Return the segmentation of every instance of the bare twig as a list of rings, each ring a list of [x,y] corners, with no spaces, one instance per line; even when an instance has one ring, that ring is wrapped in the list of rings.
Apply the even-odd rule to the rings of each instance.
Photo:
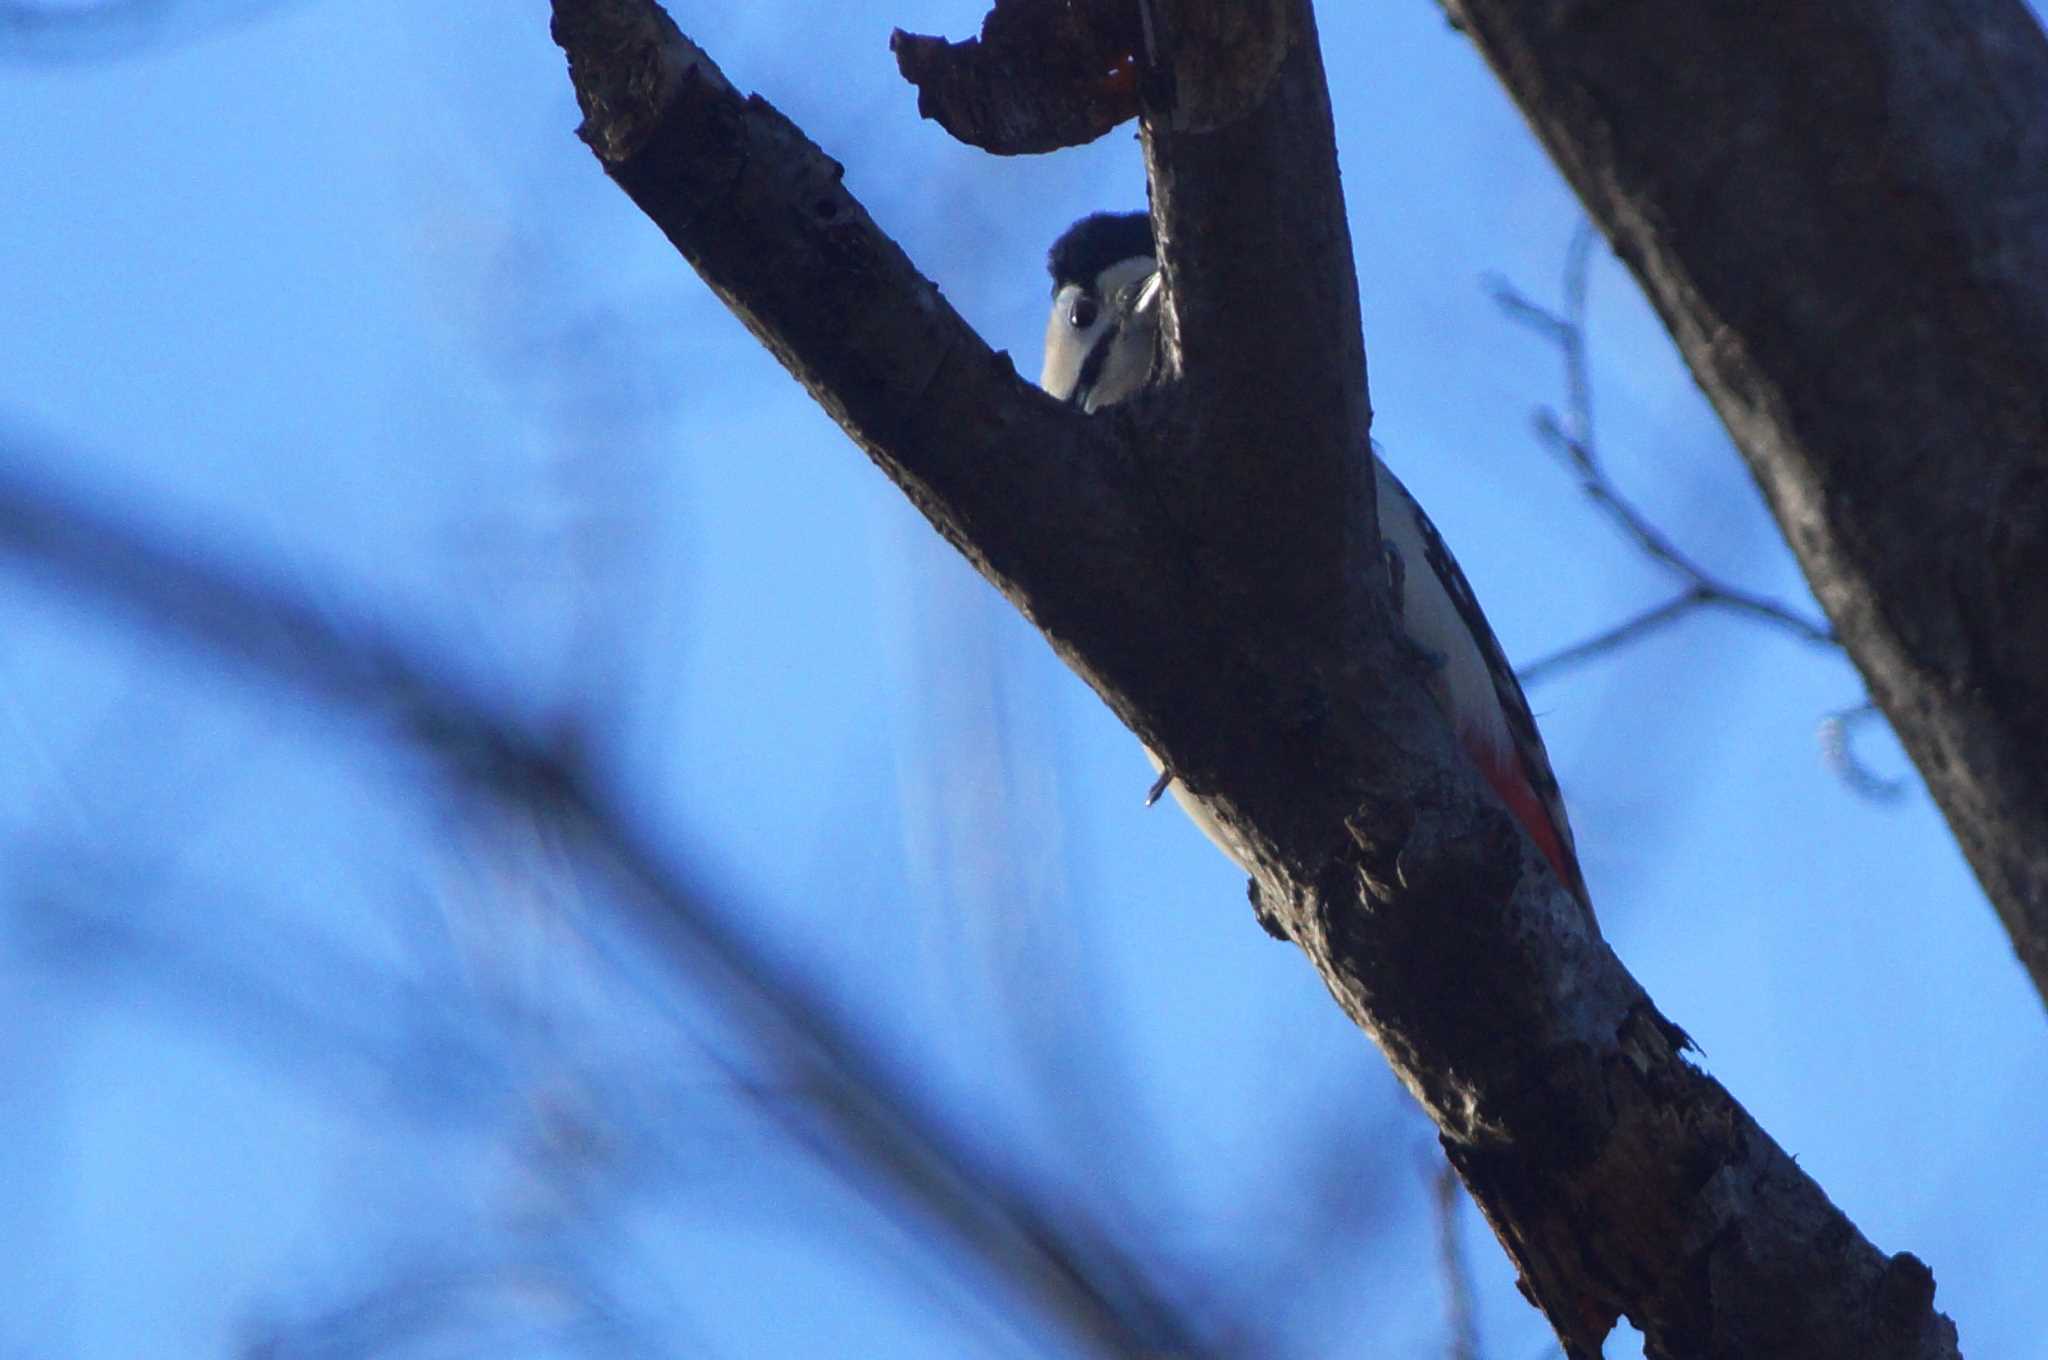
[[[1683,550],[1620,490],[1603,463],[1595,434],[1594,406],[1587,350],[1586,308],[1595,231],[1582,221],[1568,245],[1562,279],[1563,309],[1557,312],[1531,299],[1503,278],[1491,276],[1486,286],[1506,316],[1542,336],[1558,350],[1564,368],[1565,411],[1543,406],[1531,418],[1537,438],[1574,474],[1584,494],[1652,561],[1684,584],[1676,595],[1594,635],[1543,656],[1518,670],[1523,684],[1529,687],[1602,657],[1702,610],[1716,609],[1748,617],[1812,645],[1839,649],[1841,644],[1831,627],[1779,602],[1720,580]],[[1875,708],[1868,703],[1823,718],[1819,733],[1825,762],[1853,792],[1878,801],[1892,801],[1904,792],[1904,784],[1875,774],[1857,759],[1851,746],[1851,724],[1876,716]]]
[[[1533,687],[1552,675],[1619,648],[1641,636],[1657,630],[1684,617],[1700,603],[1695,591],[1689,590],[1661,604],[1650,608],[1591,637],[1557,650],[1519,668],[1518,673],[1523,685]]]
[[[1909,786],[1906,780],[1879,774],[1859,758],[1854,748],[1855,728],[1867,723],[1883,721],[1883,716],[1873,703],[1867,702],[1829,714],[1822,719],[1817,730],[1824,762],[1847,786],[1873,801],[1890,802],[1901,798]]]
[[[1574,473],[1583,492],[1643,553],[1684,584],[1684,592],[1622,624],[1545,657],[1521,673],[1527,685],[1606,654],[1647,633],[1702,609],[1721,609],[1745,615],[1811,644],[1833,648],[1839,645],[1831,628],[1778,602],[1727,583],[1709,572],[1667,536],[1622,492],[1602,463],[1595,434],[1594,408],[1586,341],[1586,312],[1594,231],[1589,223],[1581,223],[1568,246],[1562,281],[1563,311],[1555,311],[1529,298],[1502,277],[1490,277],[1487,287],[1506,316],[1547,339],[1560,352],[1566,388],[1565,411],[1543,406],[1532,417],[1540,441]]]
[[[1317,1353],[1322,1347],[1299,1329],[1354,1300],[1361,1263],[1403,1250],[1391,1241],[1404,1222],[1394,1196],[1399,1159],[1360,1159],[1359,1147],[1394,1148],[1413,1136],[1414,1114],[1407,1106],[1380,1101],[1370,1109],[1355,1097],[1361,1087],[1343,1078],[1318,1084],[1316,1098],[1274,1121],[1274,1126],[1301,1131],[1284,1173],[1261,1185],[1235,1218],[1245,1236],[1268,1224],[1258,1250],[1214,1264],[1221,1285],[1207,1303],[1222,1324],[1236,1329],[1218,1336],[1218,1349],[1231,1356],[1270,1356]]]

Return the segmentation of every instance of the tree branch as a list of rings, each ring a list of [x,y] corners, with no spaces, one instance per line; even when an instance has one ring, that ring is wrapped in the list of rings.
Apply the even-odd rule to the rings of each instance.
[[[1446,0],[1445,9],[1475,40],[1656,308],[1744,454],[1842,642],[1936,798],[2044,999],[2048,999],[2048,704],[2048,592],[2014,585],[2048,579],[2048,115],[2048,39],[2019,0],[1860,6],[1800,3],[1756,11],[1675,3],[1534,7],[1511,0]]]
[[[1587,341],[1586,304],[1594,230],[1584,222],[1574,232],[1566,254],[1562,314],[1535,302],[1504,278],[1488,279],[1489,290],[1506,315],[1548,340],[1561,353],[1567,396],[1567,413],[1562,417],[1551,407],[1539,407],[1532,422],[1539,437],[1580,480],[1584,492],[1650,558],[1688,583],[1678,595],[1585,639],[1559,649],[1517,670],[1526,688],[1609,654],[1702,610],[1717,608],[1739,614],[1817,646],[1842,647],[1832,630],[1779,603],[1729,585],[1711,575],[1678,548],[1618,489],[1598,452]],[[1849,789],[1874,801],[1893,801],[1905,792],[1904,782],[1877,774],[1858,758],[1853,745],[1853,727],[1881,715],[1869,702],[1825,716],[1817,729],[1823,760]]]
[[[1557,650],[1519,668],[1517,673],[1524,687],[1532,688],[1560,673],[1615,651],[1640,638],[1674,623],[1696,611],[1706,602],[1697,589],[1687,589],[1671,599],[1642,611],[1590,637]]]
[[[1619,1313],[1633,1317],[1658,1355],[1953,1356],[1953,1329],[1932,1308],[1932,1276],[1913,1257],[1880,1255],[1724,1091],[1677,1055],[1680,1042],[1460,754],[1385,618],[1364,437],[1369,408],[1314,25],[1306,0],[1288,2],[1269,79],[1270,43],[1204,46],[1235,30],[1223,4],[1146,5],[1154,39],[1138,81],[1155,215],[1174,313],[1168,347],[1187,382],[1088,420],[1028,392],[945,305],[837,182],[836,167],[762,100],[740,96],[648,0],[555,0],[556,26],[586,115],[583,133],[613,177],[871,457],[1242,840],[1261,900],[1436,1122],[1446,1150],[1572,1355],[1593,1356]]]

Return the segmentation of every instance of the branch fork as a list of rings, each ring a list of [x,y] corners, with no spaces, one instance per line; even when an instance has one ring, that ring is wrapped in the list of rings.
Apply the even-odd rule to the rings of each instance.
[[[1461,755],[1387,624],[1367,440],[1371,417],[1347,226],[1313,15],[1307,0],[1153,0],[1145,10],[1074,5],[1080,53],[1037,88],[1007,34],[1060,18],[1032,0],[998,6],[976,51],[897,40],[935,110],[1019,149],[1075,135],[1109,116],[1130,38],[1100,16],[1149,13],[1158,63],[1135,84],[1169,309],[1165,340],[1178,389],[1104,419],[1078,416],[1028,387],[981,341],[839,183],[836,165],[767,104],[705,77],[680,98],[644,45],[657,28],[652,0],[554,0],[591,142],[608,172],[853,439],[1249,848],[1261,918],[1293,940],[1436,1122],[1445,1146],[1571,1356],[1595,1356],[1616,1317],[1631,1316],[1657,1356],[1805,1355],[1927,1360],[1955,1354],[1953,1329],[1925,1300],[1899,1314],[1893,1267],[1718,1084],[1684,1061],[1653,1004],[1527,845],[1503,844],[1504,815]],[[1063,90],[1102,96],[1069,126],[1048,110]],[[1017,86],[974,90],[973,72],[1017,76]]]

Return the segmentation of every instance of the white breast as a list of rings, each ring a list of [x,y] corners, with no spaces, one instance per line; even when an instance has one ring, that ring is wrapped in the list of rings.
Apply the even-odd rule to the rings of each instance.
[[[1411,640],[1437,664],[1435,684],[1438,700],[1467,746],[1480,742],[1504,752],[1514,743],[1501,710],[1491,670],[1431,560],[1442,544],[1417,502],[1375,453],[1374,460],[1381,541],[1399,553],[1403,564],[1399,607],[1401,623]],[[1223,852],[1250,872],[1238,838],[1176,780],[1171,791],[1184,812]],[[1149,747],[1145,754],[1156,772],[1165,767]]]

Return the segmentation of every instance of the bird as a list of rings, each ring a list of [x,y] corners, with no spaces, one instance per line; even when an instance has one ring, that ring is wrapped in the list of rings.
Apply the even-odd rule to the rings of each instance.
[[[1398,624],[1429,665],[1429,690],[1465,754],[1526,832],[1565,888],[1591,913],[1591,904],[1560,788],[1521,686],[1457,562],[1421,506],[1371,447],[1388,592]],[[1161,381],[1159,312],[1163,285],[1148,214],[1104,212],[1082,217],[1058,237],[1046,256],[1053,289],[1039,386],[1049,395],[1087,414],[1104,410]],[[1152,795],[1169,785],[1186,813],[1223,851],[1249,872],[1247,857],[1230,831],[1167,772],[1158,755],[1146,750],[1161,777]]]

